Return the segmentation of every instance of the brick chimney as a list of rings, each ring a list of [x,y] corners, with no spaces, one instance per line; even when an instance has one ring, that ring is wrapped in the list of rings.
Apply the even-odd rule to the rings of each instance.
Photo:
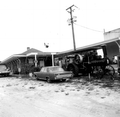
[[[31,47],[27,47],[27,50],[31,49],[29,48]]]

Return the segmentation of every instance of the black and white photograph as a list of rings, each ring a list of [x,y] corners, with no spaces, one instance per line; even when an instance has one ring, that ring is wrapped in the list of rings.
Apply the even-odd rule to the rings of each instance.
[[[0,0],[0,117],[120,117],[120,15],[120,0],[42,0]]]

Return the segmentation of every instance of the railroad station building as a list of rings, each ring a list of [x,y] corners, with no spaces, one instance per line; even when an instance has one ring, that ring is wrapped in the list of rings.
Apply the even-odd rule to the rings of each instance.
[[[80,53],[83,51],[87,51],[94,48],[98,48],[103,46],[104,45],[106,46],[107,54],[108,58],[112,60],[114,56],[117,57],[118,57],[119,54],[119,58],[120,56],[120,28],[110,31],[106,32],[104,32],[104,41],[103,41],[89,45],[82,47],[77,47],[75,52],[73,49],[70,50],[57,53],[45,52],[43,52],[39,50],[33,48],[27,47],[27,50],[25,52],[18,54],[13,55],[2,61],[1,60],[1,64],[5,64],[10,68],[14,75],[15,74],[19,73],[23,74],[27,74],[30,73],[34,68],[34,71],[38,69],[39,67],[39,69],[43,66],[50,66],[55,64],[54,61],[54,57],[61,56],[62,58],[62,56],[71,54]],[[55,56],[54,55],[55,53]],[[120,61],[120,58],[119,59]]]
[[[43,52],[33,48],[27,47],[27,50],[25,52],[18,54],[13,55],[2,61],[1,60],[1,64],[6,64],[8,68],[9,67],[10,68],[13,74],[17,74],[19,73],[23,74],[27,74],[33,70],[35,71],[39,69],[43,66],[51,66],[52,64],[52,55],[54,55],[50,52]]]
[[[104,33],[104,41],[107,42],[111,42],[106,44],[108,45],[106,46],[107,48],[107,52],[109,56],[109,58],[114,58],[112,57],[120,55],[120,28],[119,28],[112,30]]]

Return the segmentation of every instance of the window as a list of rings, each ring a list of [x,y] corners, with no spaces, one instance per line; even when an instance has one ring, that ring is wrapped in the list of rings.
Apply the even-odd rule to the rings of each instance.
[[[113,58],[112,62],[115,64],[117,64],[118,58],[117,56],[113,56]]]
[[[34,64],[34,60],[32,59],[28,59],[28,63],[30,64]]]
[[[101,56],[102,59],[104,57],[103,50],[102,49],[98,49],[97,52],[98,56]]]
[[[43,68],[42,67],[41,72],[47,72],[47,68]]]
[[[51,67],[50,69],[49,67],[49,72],[58,72],[65,71],[60,67]]]
[[[42,67],[41,72],[44,72],[44,68],[43,69]]]

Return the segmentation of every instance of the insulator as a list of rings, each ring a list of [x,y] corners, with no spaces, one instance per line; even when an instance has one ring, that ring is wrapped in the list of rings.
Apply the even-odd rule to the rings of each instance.
[[[77,22],[77,20],[74,20],[74,22]]]
[[[77,16],[73,16],[73,18],[77,18]]]

